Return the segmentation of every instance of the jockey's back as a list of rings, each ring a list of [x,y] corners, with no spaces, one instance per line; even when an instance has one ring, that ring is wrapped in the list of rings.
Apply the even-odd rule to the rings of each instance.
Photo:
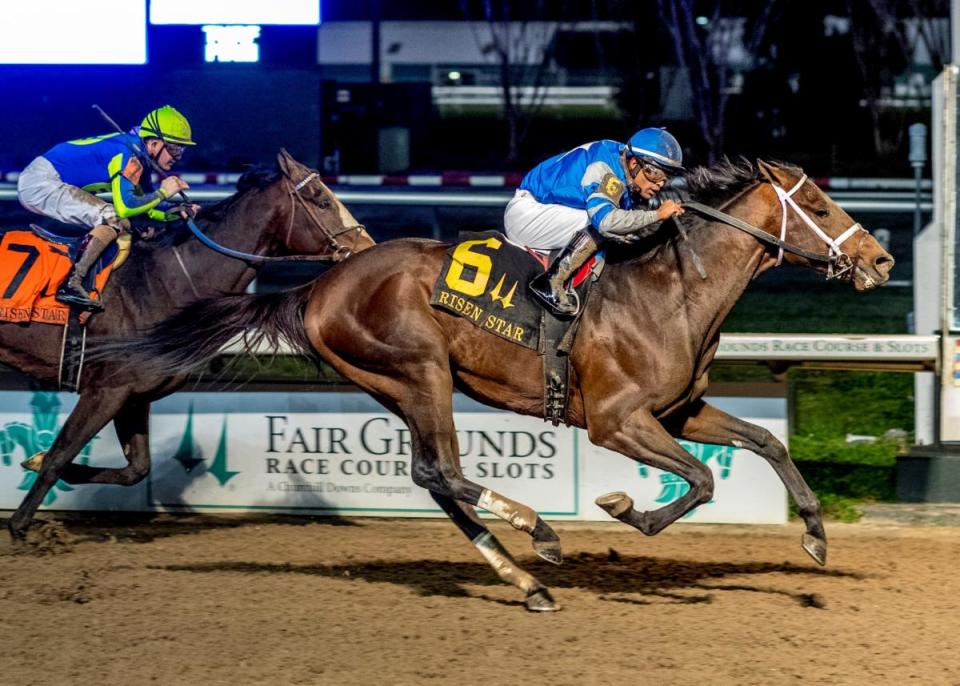
[[[128,133],[122,134],[117,133],[69,141],[58,144],[42,154],[54,167],[64,182],[71,185],[86,189],[91,186],[109,183],[114,176],[123,171],[131,157],[136,157],[133,151],[140,142],[138,136]],[[138,164],[142,167],[143,163],[138,160]]]
[[[579,209],[586,208],[589,195],[594,189],[583,186],[587,168],[596,163],[604,168],[596,174],[590,174],[598,181],[608,173],[615,175],[626,189],[630,187],[621,159],[622,144],[611,140],[598,140],[550,158],[533,168],[523,179],[519,188],[532,194],[540,203],[562,205]],[[632,209],[634,205],[630,193],[624,193],[620,201],[620,209]]]

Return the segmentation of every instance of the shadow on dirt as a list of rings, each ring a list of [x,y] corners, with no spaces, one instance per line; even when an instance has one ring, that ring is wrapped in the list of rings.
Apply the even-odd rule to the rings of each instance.
[[[99,542],[148,543],[158,539],[218,530],[273,524],[292,526],[302,526],[312,524],[331,526],[359,526],[356,522],[336,516],[300,516],[264,514],[226,514],[214,516],[194,513],[147,513],[118,512],[114,513],[57,513],[55,517],[43,514],[33,524],[28,535],[28,542],[35,538],[39,540],[49,538],[43,531],[50,530],[62,531],[71,543]],[[6,518],[0,521],[0,536],[6,536]]]
[[[559,568],[532,560],[524,561],[525,567],[549,588],[578,588],[590,591],[607,601],[642,605],[711,603],[715,593],[725,591],[745,591],[783,595],[806,607],[824,608],[826,603],[816,594],[790,592],[765,584],[751,585],[738,578],[736,583],[714,583],[729,577],[751,576],[761,580],[768,575],[798,575],[859,580],[865,577],[856,573],[783,563],[724,563],[623,556],[612,550],[608,555],[582,553],[568,560]],[[303,565],[233,562],[151,566],[151,569],[196,573],[299,574],[407,586],[423,596],[474,597],[509,605],[523,605],[519,602],[506,601],[469,591],[466,586],[497,586],[502,584],[489,567],[481,563],[418,560],[401,562],[382,561],[345,565]]]

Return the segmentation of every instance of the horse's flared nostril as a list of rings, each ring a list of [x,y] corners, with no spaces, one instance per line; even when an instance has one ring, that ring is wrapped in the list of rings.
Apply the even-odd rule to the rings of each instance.
[[[884,253],[876,258],[873,263],[873,266],[879,274],[888,274],[892,269],[895,263],[895,261],[893,257],[887,253]]]

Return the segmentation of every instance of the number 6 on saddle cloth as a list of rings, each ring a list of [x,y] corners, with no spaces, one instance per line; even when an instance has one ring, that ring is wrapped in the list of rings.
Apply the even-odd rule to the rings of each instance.
[[[548,266],[546,261],[511,243],[500,232],[461,232],[457,243],[448,251],[431,296],[431,305],[465,318],[480,329],[524,347],[544,352],[544,343],[541,339],[543,309],[539,302],[529,296],[525,285]],[[602,252],[581,268],[571,280],[571,287],[578,297],[585,298],[590,285],[602,266]]]
[[[458,241],[447,253],[432,292],[430,305],[466,319],[481,330],[521,346],[539,351],[544,378],[544,418],[554,424],[568,423],[569,385],[568,353],[580,319],[561,319],[544,309],[539,301],[531,298],[525,285],[548,267],[548,260],[511,243],[500,233],[491,231],[481,233],[461,232]],[[585,301],[594,281],[598,278],[603,265],[602,250],[579,269],[570,281],[571,292],[577,299]]]

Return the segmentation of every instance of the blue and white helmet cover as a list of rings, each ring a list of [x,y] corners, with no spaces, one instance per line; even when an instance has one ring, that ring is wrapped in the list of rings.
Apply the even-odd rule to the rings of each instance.
[[[679,143],[674,136],[662,128],[651,127],[642,129],[630,137],[626,145],[627,154],[646,159],[670,172],[681,173],[685,170],[682,165],[683,160],[682,150]]]

